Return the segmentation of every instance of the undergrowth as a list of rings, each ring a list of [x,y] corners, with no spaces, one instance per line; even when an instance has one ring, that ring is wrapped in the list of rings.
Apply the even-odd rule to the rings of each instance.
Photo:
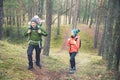
[[[5,41],[0,41],[0,80],[21,80],[30,79],[34,79],[34,77],[31,77],[32,73],[29,73],[26,71],[27,67],[26,52],[25,54],[26,50],[27,49],[23,49],[21,46],[17,45],[14,45],[9,43]]]
[[[27,59],[26,55],[27,47],[27,42],[26,38],[16,39],[8,38],[3,41],[0,41],[0,80],[34,80],[35,78],[35,74],[27,70]],[[107,74],[106,69],[106,64],[102,59],[100,56],[95,56],[97,52],[92,46],[93,46],[93,39],[89,34],[82,31],[77,35],[80,35],[82,42],[81,48],[79,52],[76,57],[76,64],[77,70],[74,75],[74,76],[79,78],[79,80],[114,80],[112,76],[113,76],[113,74],[108,72]],[[61,69],[65,71],[69,71],[69,54],[67,50],[65,51],[60,51],[58,52],[62,46],[68,26],[61,26],[60,29],[60,35],[58,36],[56,35],[57,31],[57,29],[56,27],[52,27],[52,34],[51,41],[50,56],[48,57],[44,56],[42,59],[43,63],[48,70],[51,71],[58,71],[58,73]],[[71,28],[70,26],[69,28]],[[70,36],[69,34],[68,36]],[[66,46],[65,44],[64,46]],[[91,53],[93,54],[90,54]]]

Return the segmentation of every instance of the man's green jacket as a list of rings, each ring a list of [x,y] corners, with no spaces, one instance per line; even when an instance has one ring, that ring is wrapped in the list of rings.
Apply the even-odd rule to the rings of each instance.
[[[38,45],[39,43],[42,44],[42,36],[47,36],[47,32],[44,30],[42,26],[38,26],[38,25],[34,28],[31,26],[25,31],[24,36],[28,36],[28,38],[29,44],[34,45]],[[28,34],[27,31],[28,33],[28,29],[31,29],[31,33]],[[41,31],[41,33],[38,33],[39,28]]]

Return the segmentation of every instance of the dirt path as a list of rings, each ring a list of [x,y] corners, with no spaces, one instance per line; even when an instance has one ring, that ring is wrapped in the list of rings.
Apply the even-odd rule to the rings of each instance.
[[[33,71],[31,72],[35,74],[36,78],[35,80],[70,80],[68,79],[72,80],[70,79],[76,80],[76,79],[73,75],[69,74],[67,70],[53,71],[49,71],[44,65],[44,63],[41,69],[35,65],[34,64],[34,69],[30,70]]]
[[[72,75],[68,73],[68,70],[53,71],[49,71],[45,66],[43,60],[42,63],[43,61],[42,68],[41,69],[35,65],[34,64],[34,69],[31,71],[36,75],[36,79],[34,80],[80,80],[78,78],[73,75],[75,74]],[[66,28],[66,32],[64,37],[64,41],[61,47],[60,51],[59,51],[55,53],[59,53],[62,52],[62,51],[67,49],[66,46],[66,41],[68,38],[71,30],[70,29],[68,30],[67,26]],[[85,25],[80,25],[82,26],[78,27],[80,30],[86,32],[93,37],[94,35],[94,30],[91,29],[91,30]]]
[[[34,64],[34,69],[30,71],[32,71],[36,76],[36,79],[34,80],[72,80],[70,79],[76,80],[76,78],[72,75],[68,73],[68,70],[52,71],[49,71],[45,66],[43,60],[42,62],[42,68],[41,69],[35,65]],[[66,46],[66,41],[68,38],[70,33],[70,29],[69,31],[67,27],[66,28],[65,27],[66,31],[64,38],[64,41],[60,50],[61,51],[56,52],[59,53],[62,51],[67,49]],[[35,62],[34,56],[36,55],[33,55],[33,60],[34,58],[33,62],[34,60]]]

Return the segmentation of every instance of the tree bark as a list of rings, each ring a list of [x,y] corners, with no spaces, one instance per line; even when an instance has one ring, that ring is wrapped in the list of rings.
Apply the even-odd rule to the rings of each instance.
[[[72,12],[72,7],[69,11],[69,24],[71,24]],[[71,8],[73,4],[73,0],[69,0],[69,5]]]
[[[61,3],[60,5],[60,0],[58,0],[58,23],[57,27],[58,25],[57,31],[57,35],[61,34],[60,33],[60,14],[61,10],[60,12]]]
[[[66,12],[65,15],[64,20],[64,24],[67,24],[68,20],[67,21],[68,16],[68,12]],[[66,11],[68,8],[68,0],[64,0],[64,5]]]
[[[106,48],[105,53],[109,55],[107,55],[108,59],[108,62],[107,69],[110,70],[114,67],[112,67],[113,61],[113,52],[114,54],[113,49],[113,28],[115,16],[114,17],[115,13],[114,15],[115,10],[114,12],[115,8],[115,1],[113,0],[109,0],[109,6],[108,17],[107,21],[108,19],[107,24],[107,30],[106,39],[105,44],[106,42]]]
[[[98,40],[99,31],[99,27],[101,22],[101,7],[100,9],[101,5],[101,0],[99,0],[98,5],[97,18],[96,26],[94,38],[94,48],[97,48]]]
[[[115,30],[115,34],[113,35],[115,35],[114,40],[114,44],[116,45],[113,45],[117,47],[115,49],[115,53],[114,57],[115,55],[114,62],[114,70],[119,71],[119,67],[120,53],[120,14],[116,22]]]
[[[72,19],[73,28],[72,26],[73,29],[77,28],[78,15],[79,2],[79,0],[75,0],[74,3],[75,4],[77,5],[75,7],[74,5],[74,10],[73,13],[74,11],[73,17],[73,21]]]
[[[32,1],[29,1],[28,6],[28,19],[29,21],[32,17]]]
[[[3,18],[3,0],[0,0],[0,41],[2,38],[2,30]]]
[[[88,11],[88,0],[86,0],[86,6],[85,7],[83,19],[83,23],[87,24],[86,23]]]
[[[49,56],[50,47],[50,43],[51,39],[50,41],[51,37],[51,32],[52,18],[52,0],[46,0],[46,29],[47,27],[48,36],[46,37],[44,46],[43,55]]]
[[[88,10],[87,19],[87,25],[89,22],[90,15],[91,9],[91,0],[89,0]]]
[[[18,14],[17,19],[17,37],[19,40],[20,36],[20,18]]]
[[[107,21],[107,17],[105,17],[104,26],[102,37],[101,42],[98,53],[99,56],[102,56],[103,59],[106,59],[106,54],[104,54],[104,49],[105,51],[104,47],[105,49],[105,42],[106,34],[105,36],[106,32],[106,27]]]
[[[37,15],[41,18],[43,18],[43,12],[44,4],[44,0],[38,0],[38,4],[37,7],[38,5],[38,9],[37,12],[38,10]]]
[[[82,5],[81,2],[83,1],[79,0],[79,4],[78,13],[78,23],[80,23],[81,17],[82,7],[81,9]]]
[[[75,6],[77,4],[73,4],[71,7],[61,13],[60,16],[61,16],[67,12]],[[52,22],[52,25],[56,20],[57,18],[58,20],[58,16],[54,18]]]
[[[114,70],[117,71],[119,71],[120,55],[120,16],[119,12],[120,6],[120,0],[117,0],[116,3],[116,10],[115,8],[116,11],[115,12],[117,20],[116,18],[115,32],[114,30],[115,34],[114,32],[113,42],[114,46],[113,45],[114,49],[114,53],[115,52],[114,56],[114,60],[113,63],[114,61],[113,67],[114,65]]]
[[[105,43],[105,39],[106,35],[104,34],[106,34],[106,30],[107,18],[107,13],[106,15],[107,12],[105,8],[104,7],[105,3],[106,4],[104,0],[102,0],[103,6],[102,5],[102,10],[104,18],[103,17],[104,24],[103,22],[104,25],[102,37],[101,42],[99,48],[98,54],[100,57],[101,55],[103,59],[106,59],[106,54],[102,54],[104,53]],[[107,7],[106,5],[105,7]],[[102,19],[101,18],[101,20],[102,20]]]

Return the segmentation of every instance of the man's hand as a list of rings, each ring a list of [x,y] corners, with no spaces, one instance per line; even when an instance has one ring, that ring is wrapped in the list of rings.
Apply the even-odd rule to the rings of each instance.
[[[29,29],[27,33],[29,33],[27,34],[31,33],[31,29]]]
[[[41,30],[39,28],[38,33],[41,33]]]

